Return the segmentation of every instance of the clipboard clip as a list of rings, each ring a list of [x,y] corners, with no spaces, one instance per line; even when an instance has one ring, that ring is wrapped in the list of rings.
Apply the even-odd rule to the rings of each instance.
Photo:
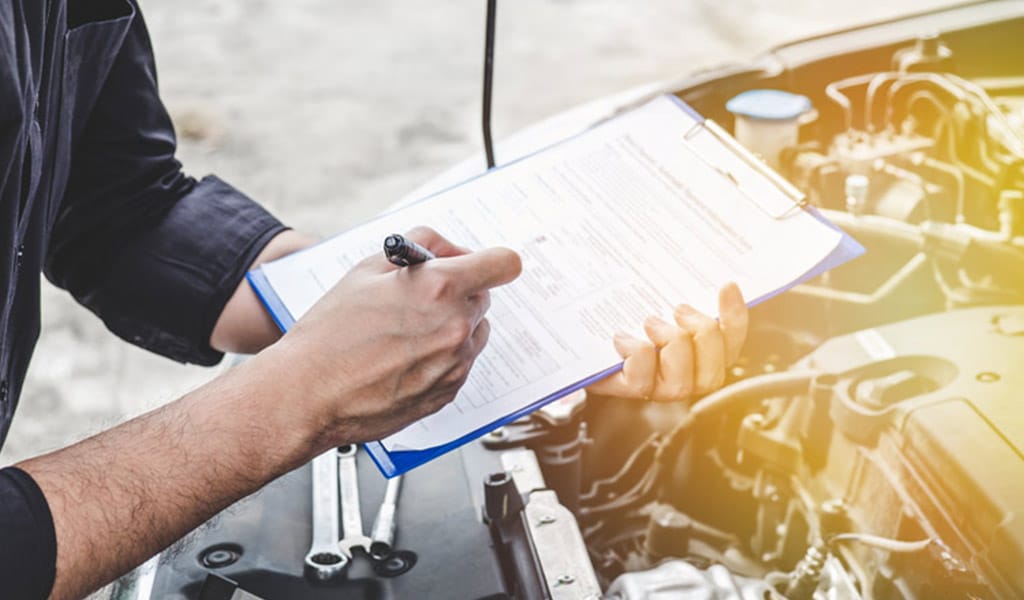
[[[783,220],[808,206],[809,201],[806,195],[801,192],[738,142],[715,122],[708,119],[699,120],[683,134],[685,147],[706,166],[717,173],[734,185],[743,196],[767,217],[773,220]],[[755,171],[766,178],[792,202],[781,211],[772,211],[746,190],[738,178],[730,171],[712,162],[689,143],[695,136],[704,131],[710,133],[724,146]]]

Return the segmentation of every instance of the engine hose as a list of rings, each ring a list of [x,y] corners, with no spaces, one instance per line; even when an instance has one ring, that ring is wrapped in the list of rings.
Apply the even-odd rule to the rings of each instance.
[[[822,373],[818,371],[784,371],[786,372],[771,373],[745,379],[710,394],[696,402],[691,409],[691,414],[694,419],[707,418],[738,403],[775,396],[783,396],[806,392],[811,381]]]
[[[695,403],[687,416],[667,435],[657,454],[658,482],[662,482],[664,477],[674,471],[681,449],[687,438],[687,434],[698,422],[719,416],[726,411],[738,405],[761,401],[766,398],[797,395],[807,393],[812,381],[823,374],[818,371],[786,371],[777,373],[771,373],[745,379],[723,388],[704,397]]]
[[[831,547],[841,542],[855,542],[894,553],[913,553],[923,551],[933,544],[933,540],[929,538],[912,541],[907,541],[860,533],[851,532],[835,535],[826,539],[826,544]]]

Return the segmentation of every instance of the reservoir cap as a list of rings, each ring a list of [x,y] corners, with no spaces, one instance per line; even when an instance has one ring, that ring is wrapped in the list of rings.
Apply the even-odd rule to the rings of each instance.
[[[805,96],[774,89],[759,89],[744,92],[734,97],[727,102],[726,107],[732,114],[754,119],[769,120],[794,120],[811,108],[811,101]]]

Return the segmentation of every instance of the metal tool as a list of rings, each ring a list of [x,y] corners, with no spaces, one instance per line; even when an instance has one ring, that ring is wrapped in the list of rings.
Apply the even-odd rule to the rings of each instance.
[[[372,540],[363,533],[356,458],[358,446],[354,444],[338,447],[338,471],[340,482],[340,486],[343,538],[337,543],[337,547],[347,559],[351,560],[354,548],[361,548],[372,557],[371,550]]]
[[[371,536],[370,556],[376,560],[381,560],[387,557],[392,553],[396,529],[396,509],[403,476],[399,475],[388,481],[386,491],[371,531]]]
[[[322,581],[333,579],[342,573],[349,563],[349,556],[340,551],[338,544],[339,532],[339,460],[337,450],[333,449],[316,457],[312,462],[312,523],[313,535],[310,549],[305,558],[305,563],[313,577]]]

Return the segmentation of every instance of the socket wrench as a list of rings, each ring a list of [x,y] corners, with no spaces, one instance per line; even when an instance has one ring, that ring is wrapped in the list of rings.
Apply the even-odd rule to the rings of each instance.
[[[371,536],[370,556],[376,560],[382,560],[392,553],[396,529],[396,509],[403,476],[399,475],[387,481],[386,491],[371,531]]]

